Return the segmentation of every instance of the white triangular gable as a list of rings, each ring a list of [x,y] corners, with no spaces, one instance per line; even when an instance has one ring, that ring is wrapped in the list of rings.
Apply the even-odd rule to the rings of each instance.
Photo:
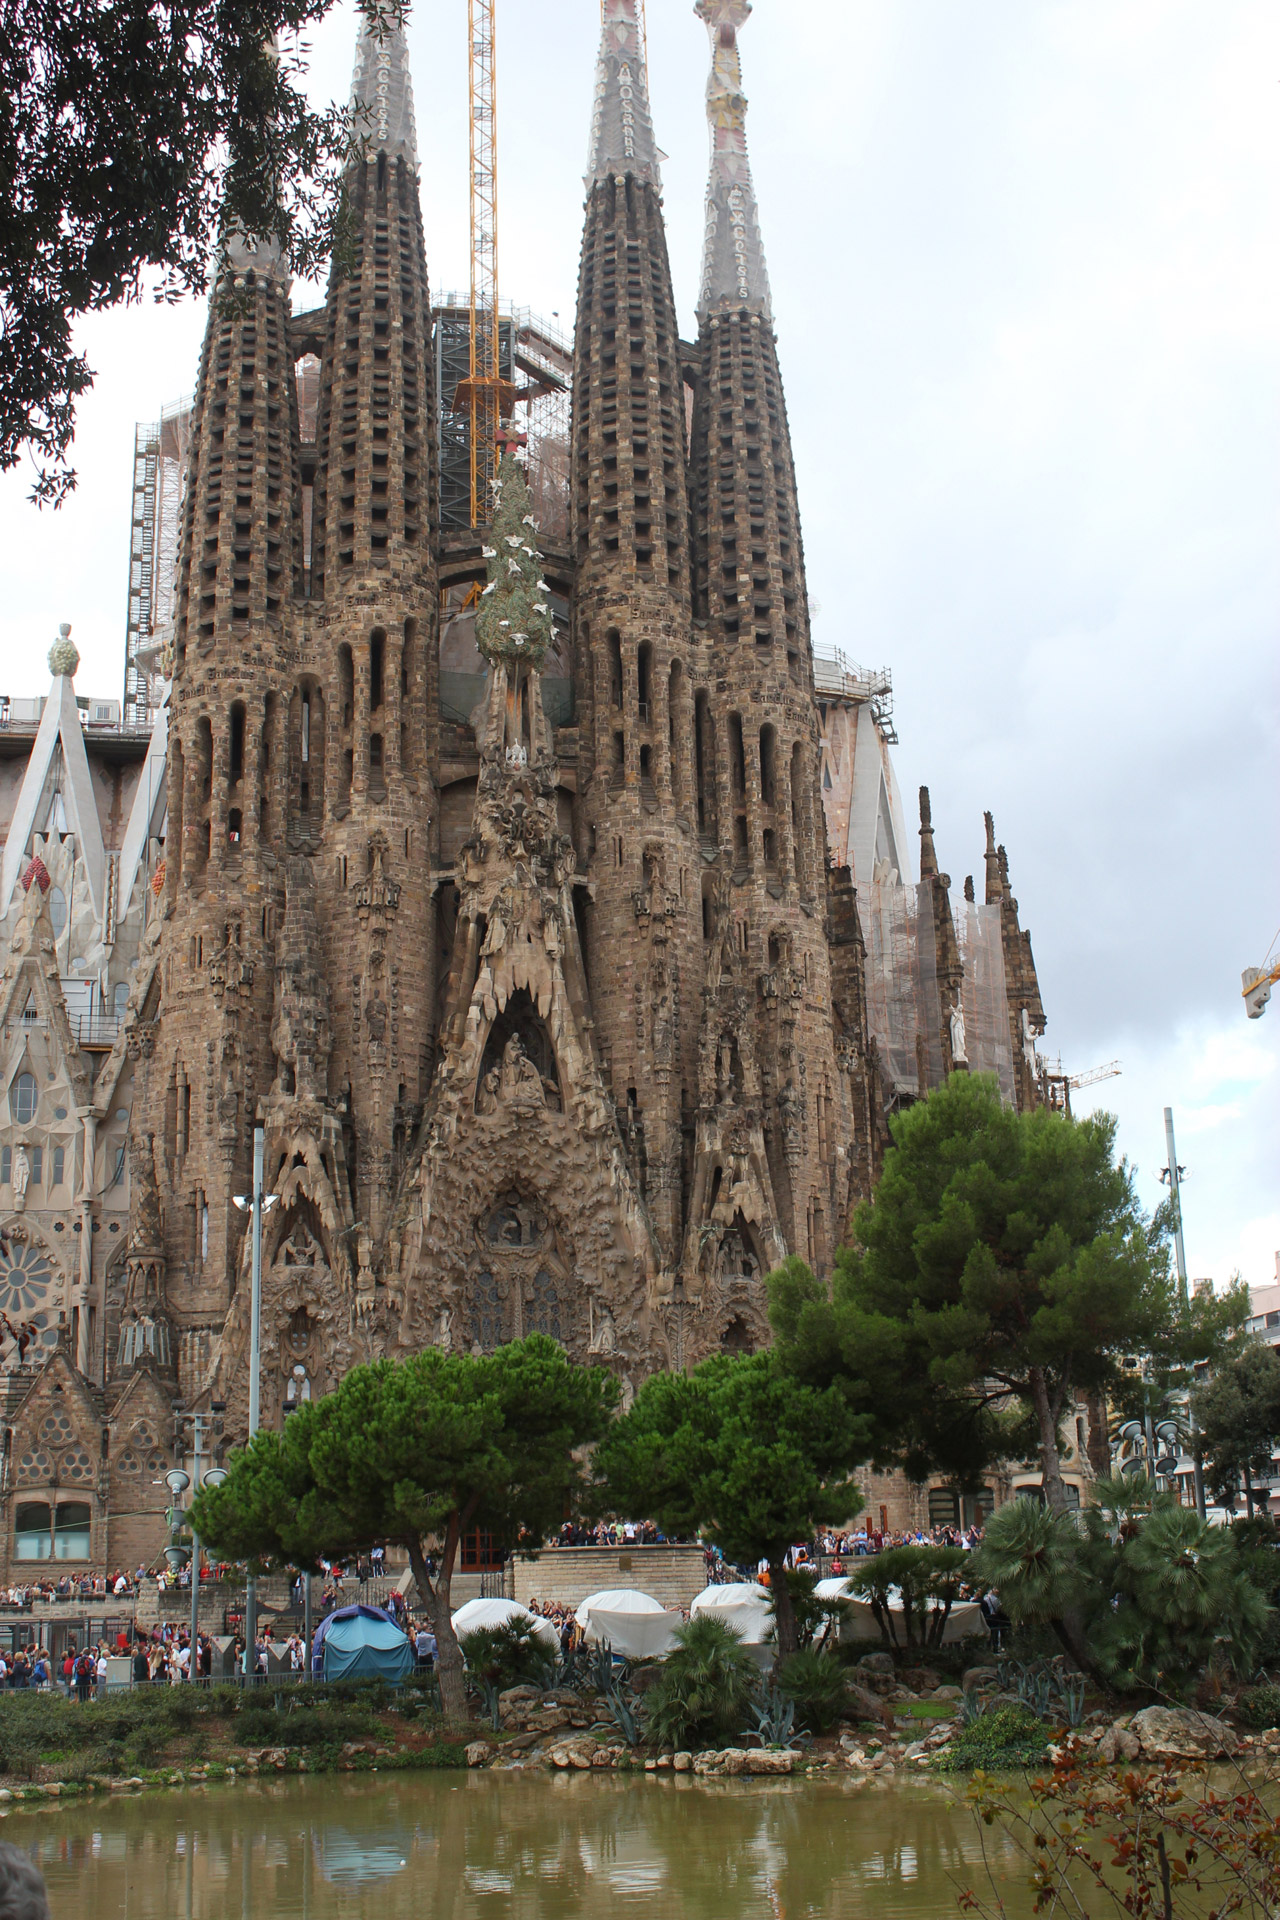
[[[56,781],[62,798],[67,830],[75,834],[77,850],[84,866],[95,915],[101,925],[105,886],[105,852],[73,682],[69,675],[55,675],[17,801],[0,871],[0,916],[8,911],[18,879],[29,859],[33,834],[43,830]]]

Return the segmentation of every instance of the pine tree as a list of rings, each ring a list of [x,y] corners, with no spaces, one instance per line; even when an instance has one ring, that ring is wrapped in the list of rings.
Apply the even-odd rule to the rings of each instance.
[[[488,574],[476,623],[476,642],[485,659],[539,672],[552,636],[551,611],[539,553],[530,492],[517,459],[508,450],[502,456],[494,489],[496,497],[490,544],[483,548]]]

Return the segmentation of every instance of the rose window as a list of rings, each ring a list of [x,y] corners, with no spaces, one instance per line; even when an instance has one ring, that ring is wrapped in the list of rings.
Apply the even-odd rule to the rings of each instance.
[[[117,1471],[128,1474],[138,1473],[141,1469],[141,1463],[137,1456],[130,1450],[126,1450],[117,1460]]]
[[[57,1340],[55,1301],[61,1290],[61,1282],[46,1254],[35,1245],[11,1243],[6,1247],[0,1244],[0,1311],[8,1317],[16,1333],[23,1323],[34,1325],[35,1336],[26,1353],[27,1365],[40,1358],[40,1350],[52,1348]]]
[[[54,1445],[65,1445],[75,1438],[73,1426],[65,1412],[60,1411],[46,1416],[40,1429],[39,1437],[42,1442]]]

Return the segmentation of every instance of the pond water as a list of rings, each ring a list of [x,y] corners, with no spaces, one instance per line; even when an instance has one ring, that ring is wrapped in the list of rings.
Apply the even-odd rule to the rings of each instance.
[[[988,1887],[983,1856],[999,1881],[1011,1916],[1031,1914],[1024,1874],[997,1832],[979,1828],[955,1792],[938,1783],[886,1783],[882,1788],[815,1779],[756,1781],[546,1774],[520,1771],[343,1777],[151,1793],[8,1811],[0,1837],[32,1851],[47,1878],[54,1920],[415,1920],[751,1920],[936,1919],[954,1913],[960,1885]]]

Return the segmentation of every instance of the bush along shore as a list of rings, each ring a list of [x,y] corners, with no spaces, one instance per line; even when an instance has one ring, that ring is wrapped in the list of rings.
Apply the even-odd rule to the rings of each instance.
[[[482,1719],[446,1723],[432,1675],[422,1675],[398,1690],[368,1683],[303,1683],[279,1689],[152,1687],[80,1705],[44,1691],[0,1695],[0,1805],[163,1786],[196,1787],[280,1774],[482,1768],[749,1777],[822,1773],[885,1786],[896,1777],[1038,1769],[1064,1755],[1109,1767],[1139,1764],[1180,1768],[1226,1758],[1265,1760],[1280,1756],[1280,1688],[1248,1688],[1233,1705],[1233,1723],[1210,1711],[1156,1704],[1128,1712],[1092,1701],[1061,1659],[972,1665],[938,1650],[929,1664],[880,1651],[856,1657],[806,1650],[781,1663],[769,1679],[720,1623],[704,1621],[682,1630],[682,1644],[667,1660],[631,1665],[602,1652],[579,1652],[552,1672],[530,1670],[531,1643],[519,1632],[468,1643],[471,1700]]]

